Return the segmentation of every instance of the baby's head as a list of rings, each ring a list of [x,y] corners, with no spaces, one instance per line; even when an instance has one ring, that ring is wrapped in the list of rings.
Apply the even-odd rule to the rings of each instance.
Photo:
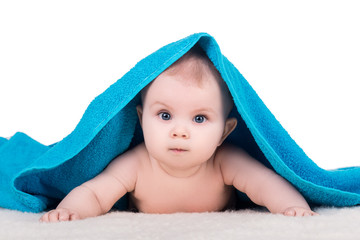
[[[161,74],[150,84],[142,91],[142,106],[137,107],[139,118],[143,131],[145,144],[150,156],[157,159],[170,169],[184,170],[188,170],[211,158],[217,148],[232,131],[236,126],[236,119],[232,118],[228,120],[228,115],[232,108],[233,102],[226,85],[222,79],[219,73],[203,51],[199,47],[195,47],[181,58]]]

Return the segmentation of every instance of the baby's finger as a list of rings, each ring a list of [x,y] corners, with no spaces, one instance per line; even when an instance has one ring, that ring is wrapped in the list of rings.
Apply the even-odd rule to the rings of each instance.
[[[79,220],[80,218],[79,214],[77,213],[71,213],[69,219],[71,221],[75,220]]]
[[[58,220],[61,221],[66,221],[70,220],[70,213],[69,215],[68,211],[59,211]]]
[[[302,216],[307,217],[308,216],[312,216],[311,212],[304,211]]]
[[[318,216],[319,214],[315,212],[311,211],[306,212],[307,215],[303,215],[306,216]]]
[[[54,211],[51,211],[48,213],[49,217],[49,221],[52,222],[60,221],[59,220],[59,212],[56,210],[52,210]]]
[[[296,211],[294,209],[290,208],[291,209],[286,209],[284,213],[285,216],[296,216]]]
[[[49,222],[49,218],[48,213],[44,214],[39,220],[41,222]]]

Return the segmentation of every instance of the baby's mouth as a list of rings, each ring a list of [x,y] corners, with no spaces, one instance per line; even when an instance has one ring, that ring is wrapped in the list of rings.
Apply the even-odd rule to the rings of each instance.
[[[181,153],[187,152],[188,150],[180,148],[170,148],[169,150],[174,153],[180,154]]]

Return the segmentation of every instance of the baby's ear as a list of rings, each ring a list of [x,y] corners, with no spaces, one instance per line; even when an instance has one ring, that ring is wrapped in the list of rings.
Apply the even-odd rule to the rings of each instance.
[[[225,126],[222,138],[221,139],[218,146],[220,146],[223,142],[236,127],[237,125],[237,119],[235,118],[230,118],[226,120],[225,125]]]
[[[143,110],[141,105],[137,105],[136,107],[138,116],[139,118],[140,124],[142,127],[142,118]]]

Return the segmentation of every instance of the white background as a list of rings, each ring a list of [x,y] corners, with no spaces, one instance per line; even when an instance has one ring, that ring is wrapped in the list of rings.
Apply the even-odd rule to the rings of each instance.
[[[123,75],[141,59],[164,45],[196,32],[207,32],[214,36],[224,53],[234,64],[254,88],[265,103],[293,138],[318,165],[327,169],[356,165],[360,165],[359,147],[360,123],[359,103],[360,79],[360,8],[357,1],[211,1],[88,1],[67,0],[57,1],[21,1],[0,1],[0,136],[9,137],[19,130],[46,145],[59,141],[74,129],[90,101]]]

